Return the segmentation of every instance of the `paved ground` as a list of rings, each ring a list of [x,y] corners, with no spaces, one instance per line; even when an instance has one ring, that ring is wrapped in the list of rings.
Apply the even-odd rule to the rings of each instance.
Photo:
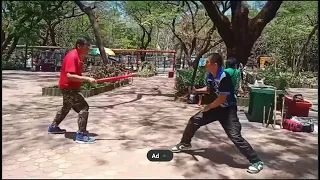
[[[265,163],[265,168],[261,173],[254,175],[247,174],[245,169],[249,164],[228,139],[218,123],[211,124],[200,129],[193,141],[194,147],[205,148],[198,152],[176,154],[171,162],[156,163],[147,161],[146,154],[151,149],[167,148],[178,142],[189,117],[198,111],[197,107],[173,101],[172,93],[173,80],[166,77],[136,78],[133,84],[96,96],[87,99],[91,106],[88,129],[97,139],[97,143],[90,145],[80,145],[73,142],[77,126],[76,122],[77,114],[71,111],[61,126],[69,131],[66,135],[49,135],[45,132],[61,103],[61,97],[41,97],[41,87],[57,84],[57,75],[53,73],[30,73],[7,71],[3,71],[3,112],[2,125],[3,150],[2,154],[3,172],[3,178],[162,178],[248,178],[253,179],[260,178],[318,178],[318,134],[294,133],[283,130],[275,130],[264,128],[260,124],[248,123],[244,114],[239,111],[239,116],[242,122],[243,136],[251,143]]]

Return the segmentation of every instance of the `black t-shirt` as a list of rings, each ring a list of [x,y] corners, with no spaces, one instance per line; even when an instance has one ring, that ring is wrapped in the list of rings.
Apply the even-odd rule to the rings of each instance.
[[[224,68],[223,70],[222,68],[215,79],[211,73],[208,73],[207,80],[207,85],[208,85],[212,88],[214,88],[214,94],[215,92],[217,96],[220,94],[228,94],[226,102],[223,103],[219,106],[223,107],[236,106],[236,98],[235,96],[234,89],[231,77],[228,73],[224,72]]]

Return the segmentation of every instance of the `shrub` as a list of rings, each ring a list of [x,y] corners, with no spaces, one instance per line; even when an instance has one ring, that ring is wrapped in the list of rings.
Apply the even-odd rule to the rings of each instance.
[[[101,87],[105,86],[107,83],[101,83],[93,84],[87,83],[83,83],[81,87],[81,89],[89,90],[90,89]]]
[[[90,71],[89,72],[89,76],[95,79],[100,79],[110,77],[120,76],[123,75],[123,71],[125,70],[125,65],[123,64],[100,64],[102,65],[92,67]],[[83,83],[81,88],[84,89],[89,89],[97,87],[100,87],[105,85],[105,83],[103,83],[91,84],[86,82],[84,83]]]
[[[283,72],[275,70],[273,67],[269,67],[263,70],[261,68],[256,74],[255,72],[253,76],[254,81],[256,79],[264,79],[264,84],[273,86],[277,88],[277,89],[284,90],[290,87],[292,88],[301,87],[303,86],[301,85],[309,85],[313,84],[317,82],[317,79],[315,78],[313,73],[308,73],[306,72],[300,73],[297,75],[292,72],[289,71]]]
[[[11,60],[7,61],[2,61],[1,64],[2,64],[1,66],[2,70],[20,70],[24,68],[24,62],[15,60]]]
[[[188,94],[188,87],[192,86],[191,85],[192,76],[194,68],[189,68],[189,69],[177,70],[176,79],[176,93],[178,96],[185,95],[187,92]],[[194,84],[195,88],[200,88],[205,86],[206,84],[206,79],[207,73],[204,68],[205,67],[198,67],[196,76]]]
[[[105,64],[101,65],[92,67],[90,71],[89,72],[89,76],[94,78],[97,79],[105,78],[109,77],[113,77],[122,75],[122,73],[125,69],[125,66],[122,64]]]
[[[140,67],[138,71],[138,75],[143,76],[156,75],[158,73],[157,70],[156,66],[153,64],[147,61],[143,61],[145,62],[142,62]]]

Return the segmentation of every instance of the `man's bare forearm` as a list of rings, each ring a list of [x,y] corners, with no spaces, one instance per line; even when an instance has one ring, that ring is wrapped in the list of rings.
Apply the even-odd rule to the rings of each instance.
[[[75,74],[67,73],[67,76],[68,80],[78,82],[82,82],[87,81],[88,77],[84,76],[80,76]]]

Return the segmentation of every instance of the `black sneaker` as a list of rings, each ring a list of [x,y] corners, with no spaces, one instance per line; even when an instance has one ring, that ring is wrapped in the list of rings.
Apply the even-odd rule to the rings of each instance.
[[[192,147],[192,145],[190,144],[184,143],[180,143],[176,145],[170,150],[175,153],[178,152],[179,152],[193,148]]]
[[[63,134],[67,131],[64,129],[60,129],[59,127],[55,126],[51,126],[53,125],[49,126],[48,131],[48,133],[53,134]]]

